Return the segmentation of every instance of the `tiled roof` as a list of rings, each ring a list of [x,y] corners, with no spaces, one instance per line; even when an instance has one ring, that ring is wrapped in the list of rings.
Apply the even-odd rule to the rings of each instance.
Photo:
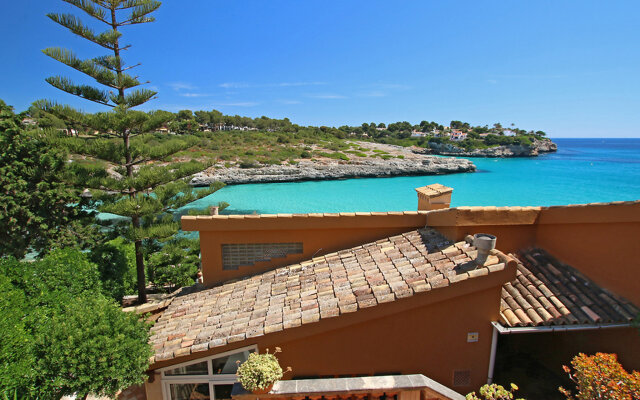
[[[500,312],[503,325],[512,327],[527,326],[583,324],[629,323],[638,314],[640,310],[625,299],[600,287],[577,270],[555,259],[543,250],[535,249],[523,252],[518,258],[517,276],[514,281],[503,285]]]
[[[270,333],[292,328],[349,313],[454,284],[461,281],[504,269],[509,258],[496,250],[488,259],[484,267],[478,268],[472,261],[478,252],[466,242],[451,243],[433,229],[421,229],[312,259],[302,263],[280,268],[202,291],[175,298],[152,328],[150,340],[155,350],[153,362],[164,361]]]

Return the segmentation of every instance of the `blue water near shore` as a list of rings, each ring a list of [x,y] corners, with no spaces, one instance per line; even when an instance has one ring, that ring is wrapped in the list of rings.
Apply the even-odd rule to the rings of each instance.
[[[209,196],[191,204],[190,207],[199,208],[225,201],[232,205],[223,212],[229,214],[262,213],[292,213],[417,210],[417,198],[414,188],[434,183],[440,183],[453,188],[452,206],[482,206],[486,205],[505,206],[515,205],[530,206],[560,205],[640,199],[640,139],[553,139],[558,145],[558,152],[531,158],[476,158],[472,159],[479,170],[475,173],[429,176],[351,179],[345,180],[240,185],[228,186]]]

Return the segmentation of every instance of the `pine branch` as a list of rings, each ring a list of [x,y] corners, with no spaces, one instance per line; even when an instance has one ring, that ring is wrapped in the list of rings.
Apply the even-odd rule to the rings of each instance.
[[[133,228],[130,232],[130,236],[132,240],[141,240],[153,238],[156,239],[164,239],[172,236],[176,234],[179,230],[179,222],[166,222],[164,223],[157,223],[151,226],[147,226],[138,228]]]
[[[116,45],[117,40],[121,37],[121,33],[114,30],[108,30],[97,35],[95,33],[92,29],[82,23],[80,19],[71,14],[58,14],[50,13],[46,15],[55,22],[67,28],[73,33],[110,50],[114,50]]]
[[[120,83],[116,74],[99,64],[93,59],[85,60],[81,60],[75,56],[72,52],[66,49],[58,48],[47,48],[41,51],[46,55],[62,63],[87,75],[95,79],[97,82],[109,87],[116,89],[120,88]]]
[[[113,94],[110,97],[111,101],[113,101],[116,105],[123,106],[126,108],[132,108],[145,103],[153,98],[157,93],[157,92],[145,89],[140,89],[134,91],[122,98],[117,95]]]
[[[57,76],[45,78],[45,81],[53,86],[70,94],[107,106],[114,107],[113,105],[109,103],[109,99],[112,94],[94,87],[87,85],[75,85],[67,78]]]
[[[93,59],[94,62],[114,72],[117,72],[118,65],[122,66],[123,64],[121,58],[110,55],[106,55],[104,56],[100,56]]]
[[[115,9],[118,10],[123,10],[138,7],[146,3],[152,2],[154,3],[158,3],[158,7],[160,4],[160,2],[147,0],[120,0],[120,5]]]
[[[69,121],[76,124],[81,124],[85,127],[87,124],[86,117],[84,113],[71,107],[67,105],[60,105],[58,103],[40,99],[31,104],[35,107],[48,114],[50,114],[64,121]]]
[[[83,10],[89,15],[106,24],[111,25],[105,18],[106,14],[104,9],[94,7],[89,1],[81,0],[63,0],[63,1],[73,5]]]

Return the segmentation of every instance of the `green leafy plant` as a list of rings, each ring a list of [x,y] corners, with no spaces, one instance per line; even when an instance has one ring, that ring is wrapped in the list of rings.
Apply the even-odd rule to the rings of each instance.
[[[573,371],[567,366],[563,366],[563,369],[577,386],[577,392],[574,397],[572,392],[562,387],[558,389],[569,400],[603,399],[610,400],[631,400],[640,398],[640,372],[635,371],[631,373],[627,372],[617,360],[617,354],[597,353],[591,357],[584,353],[580,353],[572,359],[571,364]]]
[[[268,348],[265,354],[251,353],[246,361],[239,366],[237,372],[238,380],[246,390],[253,391],[265,390],[277,381],[281,379],[284,373],[291,371],[290,367],[283,371],[276,356],[281,350],[278,346],[273,353],[269,353]]]
[[[481,397],[478,397],[475,392],[470,393],[466,395],[466,400],[510,400],[514,398],[514,392],[518,390],[518,386],[512,383],[510,385],[510,390],[506,390],[502,385],[494,384],[486,384],[481,387],[479,391]],[[525,400],[523,399],[517,399],[520,400]]]
[[[27,396],[48,400],[75,393],[79,399],[90,394],[113,397],[119,390],[144,382],[152,350],[149,342],[149,325],[140,320],[136,313],[124,313],[115,302],[101,294],[100,273],[97,265],[89,261],[86,254],[76,249],[53,250],[44,258],[33,262],[19,261],[14,258],[0,258],[0,311],[0,329],[2,336],[0,343],[0,400],[4,392],[11,396],[15,393],[23,400]]]

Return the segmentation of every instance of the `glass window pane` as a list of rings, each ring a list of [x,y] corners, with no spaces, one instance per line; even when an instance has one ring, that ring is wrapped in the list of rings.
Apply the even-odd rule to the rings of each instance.
[[[168,376],[191,375],[208,375],[208,370],[206,361],[198,363],[192,364],[174,369],[165,371],[165,375]]]
[[[237,361],[242,362],[246,361],[247,357],[247,352],[242,352],[234,354],[225,357],[214,359],[212,360],[213,366],[213,374],[236,374],[238,366]]]
[[[215,400],[231,400],[232,398],[231,396],[233,385],[228,384],[230,385],[215,385],[214,388]]]
[[[171,400],[210,400],[209,383],[198,383],[196,384],[170,384],[170,390]]]

